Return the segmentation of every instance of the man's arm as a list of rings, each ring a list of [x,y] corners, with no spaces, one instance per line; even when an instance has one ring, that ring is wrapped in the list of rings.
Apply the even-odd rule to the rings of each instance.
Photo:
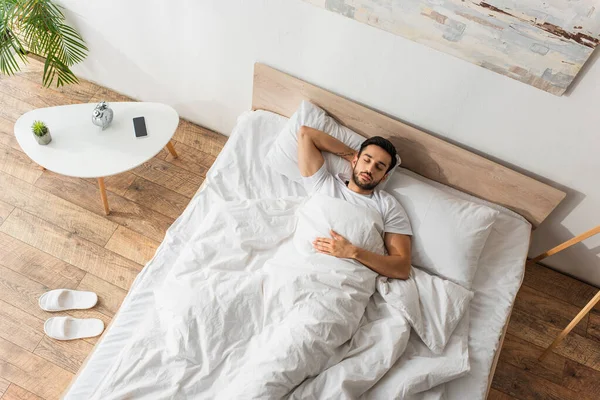
[[[298,162],[301,175],[307,177],[314,175],[323,165],[324,161],[321,151],[329,152],[337,155],[345,159],[350,162],[357,152],[340,141],[324,132],[305,126],[301,126],[297,134],[298,140]]]
[[[389,278],[401,279],[403,280],[408,279],[411,266],[411,239],[408,235],[385,233],[384,240],[389,255],[381,255],[358,247],[353,245],[345,238],[331,230],[332,239],[326,238],[317,238],[313,243],[314,248],[321,253],[330,255],[341,258],[349,258],[358,261],[369,268],[378,273]]]

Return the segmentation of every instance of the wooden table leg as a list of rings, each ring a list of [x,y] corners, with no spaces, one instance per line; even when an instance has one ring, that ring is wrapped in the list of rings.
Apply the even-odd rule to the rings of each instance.
[[[171,141],[169,141],[166,146],[168,150],[174,158],[177,158],[178,156],[177,152],[176,152],[174,147]]]
[[[99,179],[98,177],[98,181],[100,192],[101,197],[104,209],[106,215],[109,215],[110,211],[104,182],[104,178],[100,177]]]
[[[600,300],[600,291],[599,291],[578,314],[569,324],[558,336],[554,341],[543,353],[537,360],[542,361],[569,333],[585,316]]]

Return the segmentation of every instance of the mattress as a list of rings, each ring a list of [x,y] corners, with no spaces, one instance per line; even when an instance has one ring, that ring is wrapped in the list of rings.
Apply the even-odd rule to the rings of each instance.
[[[307,194],[302,187],[265,166],[264,160],[272,142],[288,119],[265,111],[255,111],[242,114],[231,136],[208,173],[205,182],[183,213],[168,230],[164,239],[153,258],[138,275],[110,327],[96,347],[65,394],[66,399],[89,398],[101,382],[107,371],[144,318],[145,311],[155,307],[153,291],[161,284],[169,269],[216,199],[233,200],[301,196]],[[470,306],[469,346],[471,370],[467,375],[445,384],[443,388],[435,388],[436,392],[444,391],[447,399],[483,399],[487,391],[489,374],[499,343],[503,328],[507,322],[514,299],[522,281],[531,228],[530,224],[519,215],[497,205],[488,203],[453,189],[434,183],[443,189],[475,202],[487,204],[499,210],[500,214],[485,245],[473,286],[475,294]]]

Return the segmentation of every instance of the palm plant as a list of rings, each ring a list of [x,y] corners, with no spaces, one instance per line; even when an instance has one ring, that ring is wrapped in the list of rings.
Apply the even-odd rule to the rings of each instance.
[[[48,87],[56,80],[57,87],[67,84],[78,83],[78,79],[70,69],[73,65],[80,62],[86,57],[88,49],[80,35],[72,28],[64,23],[65,19],[60,6],[49,0],[0,0],[0,73],[8,75],[12,75],[20,70],[19,59],[26,64],[28,54],[38,55],[45,58],[43,74],[43,85]]]

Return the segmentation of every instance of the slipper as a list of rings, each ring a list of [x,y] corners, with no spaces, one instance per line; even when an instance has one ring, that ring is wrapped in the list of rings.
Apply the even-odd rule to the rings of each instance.
[[[45,322],[44,327],[44,331],[46,335],[54,339],[61,340],[69,340],[92,337],[100,335],[104,329],[104,324],[102,320],[93,318],[89,319],[78,319],[70,317],[52,317]]]
[[[84,291],[80,291],[65,289],[55,289],[42,294],[39,299],[39,305],[42,310],[51,312],[68,310],[73,309],[88,309],[94,306],[98,302],[98,297],[94,292]]]

